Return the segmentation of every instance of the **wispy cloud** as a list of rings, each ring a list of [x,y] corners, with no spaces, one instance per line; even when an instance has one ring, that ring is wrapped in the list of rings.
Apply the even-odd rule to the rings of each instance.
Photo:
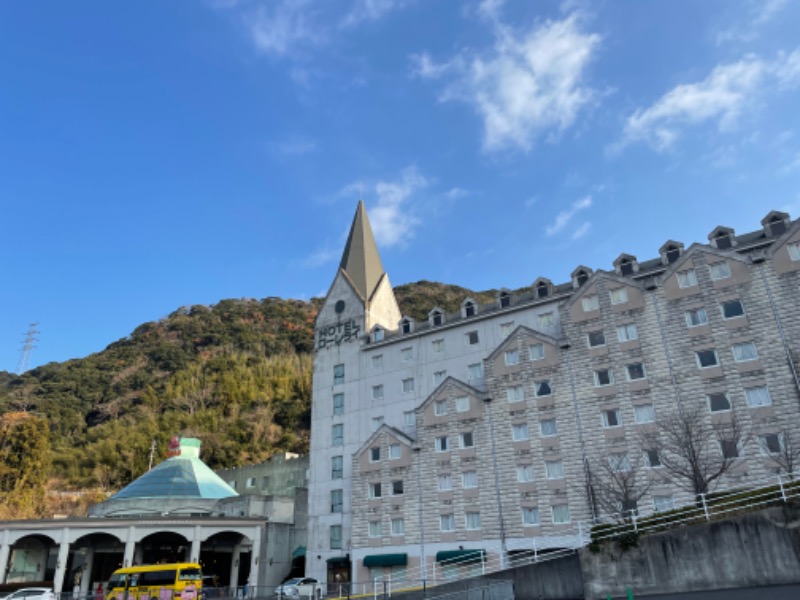
[[[786,175],[795,171],[800,170],[800,152],[791,161],[779,169],[778,173],[782,175]]]
[[[389,13],[400,8],[408,2],[401,0],[356,0],[350,10],[341,21],[341,26],[347,28],[356,26],[366,21],[375,21],[383,17]]]
[[[552,236],[562,231],[577,214],[584,210],[589,209],[592,205],[592,199],[590,195],[578,200],[571,205],[569,209],[562,211],[556,215],[554,222],[546,227],[545,231],[548,236]],[[589,224],[585,223],[572,235],[573,239],[580,237],[588,231]]]
[[[715,37],[718,45],[729,43],[749,42],[759,37],[761,28],[775,18],[788,4],[789,0],[755,0],[750,2],[749,9],[745,11],[745,16],[733,26],[718,31]]]
[[[775,61],[769,62],[754,55],[749,55],[735,63],[716,66],[704,80],[694,83],[680,84],[665,94],[651,106],[638,109],[627,119],[621,140],[609,149],[613,152],[617,152],[630,143],[641,141],[660,151],[671,149],[685,128],[706,123],[715,124],[720,132],[734,128],[745,110],[777,80],[783,87],[793,84],[800,78],[800,52],[796,51],[787,56],[780,53]]]
[[[326,247],[317,250],[306,258],[303,262],[303,265],[308,268],[316,268],[327,264],[337,259],[341,250],[342,249],[335,249],[331,247]]]
[[[377,198],[377,204],[369,208],[370,219],[377,244],[385,246],[403,245],[413,235],[414,229],[420,222],[409,205],[415,193],[427,187],[429,183],[427,179],[420,174],[416,167],[412,166],[404,170],[398,180],[392,181],[379,181],[374,185],[373,190]]]
[[[575,230],[571,237],[572,240],[576,240],[584,236],[588,233],[591,228],[591,222],[584,222]]]
[[[577,14],[573,14],[560,21],[548,21],[530,28],[518,34],[509,26],[500,22],[498,13],[502,3],[490,0],[481,3],[479,11],[492,26],[495,36],[494,49],[481,53],[463,53],[437,64],[426,52],[413,57],[415,75],[430,79],[447,79],[439,99],[444,102],[458,101],[470,104],[483,120],[484,128],[483,148],[489,152],[510,148],[529,150],[540,136],[554,131],[561,132],[573,124],[580,110],[595,97],[595,92],[583,82],[587,68],[600,45],[600,35],[582,32]]]

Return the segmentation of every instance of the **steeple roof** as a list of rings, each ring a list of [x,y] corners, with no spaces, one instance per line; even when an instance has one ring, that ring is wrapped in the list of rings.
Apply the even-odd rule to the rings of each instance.
[[[369,300],[384,272],[367,214],[362,201],[359,201],[341,261],[340,266],[364,300]]]

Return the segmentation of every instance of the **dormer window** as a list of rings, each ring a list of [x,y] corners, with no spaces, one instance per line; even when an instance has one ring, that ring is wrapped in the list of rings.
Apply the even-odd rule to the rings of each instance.
[[[401,319],[400,327],[403,334],[410,334],[413,330],[413,324],[412,320],[408,318]]]
[[[511,298],[510,294],[506,292],[502,292],[499,296],[499,304],[501,308],[508,307],[509,307],[511,302]]]
[[[667,250],[665,254],[666,255],[666,259],[668,263],[674,263],[680,256],[680,249],[676,247],[670,246]]]
[[[626,259],[620,265],[620,269],[621,275],[625,276],[633,274],[633,263]]]
[[[588,267],[580,266],[571,273],[573,289],[577,289],[584,285],[589,279],[591,275],[592,271]]]
[[[783,234],[787,229],[787,225],[790,219],[788,213],[776,211],[771,211],[761,222],[766,235],[769,236],[777,237]]]
[[[726,232],[719,232],[715,239],[715,244],[718,249],[730,249],[732,246],[732,241],[730,235]]]
[[[581,271],[577,276],[577,282],[579,286],[581,286],[587,282],[589,277],[589,275],[585,272]]]
[[[373,330],[372,337],[373,342],[379,342],[384,340],[385,333],[383,329],[382,328],[378,326]]]
[[[782,234],[786,231],[786,226],[784,221],[778,216],[775,216],[771,219],[769,227],[771,232],[773,236],[778,236]]]
[[[537,298],[546,298],[549,294],[549,290],[547,284],[541,281],[536,288],[536,292]]]
[[[622,276],[632,276],[637,270],[637,260],[635,256],[623,253],[615,260],[613,264],[617,273]]]
[[[674,263],[679,259],[683,251],[683,244],[670,240],[663,245],[659,250],[662,259],[662,263],[666,265]]]
[[[437,309],[433,309],[429,314],[429,319],[432,326],[439,326],[443,324],[444,320],[444,316],[443,312]]]
[[[463,310],[464,308],[464,317],[470,317],[475,316],[476,311],[476,307],[474,303],[468,300],[464,305]]]

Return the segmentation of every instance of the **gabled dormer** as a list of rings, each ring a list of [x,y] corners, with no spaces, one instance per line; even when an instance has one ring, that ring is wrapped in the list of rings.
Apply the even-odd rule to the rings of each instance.
[[[533,283],[534,295],[536,299],[543,299],[547,298],[551,296],[553,292],[553,286],[552,281],[546,278],[540,277]]]
[[[639,267],[638,262],[635,256],[629,254],[623,253],[613,263],[614,268],[617,273],[622,276],[630,276],[639,271]]]
[[[435,306],[428,314],[428,319],[431,327],[435,327],[443,325],[445,322],[445,312],[441,309]]]
[[[385,329],[379,325],[375,325],[370,332],[370,340],[373,342],[382,342],[385,338]]]
[[[552,367],[558,363],[558,343],[556,339],[524,326],[519,326],[488,356],[487,361],[492,364],[493,374],[496,377],[526,369],[528,364],[532,368]]]
[[[358,473],[373,473],[380,470],[385,466],[391,468],[402,466],[409,466],[412,458],[412,451],[414,440],[401,431],[383,423],[364,443],[354,454],[355,461]]]
[[[409,334],[413,332],[415,328],[415,321],[412,317],[404,316],[400,321],[399,325],[400,327],[400,332],[403,334]]]
[[[511,299],[512,299],[510,291],[504,288],[499,291],[497,298],[497,305],[501,308],[506,308],[511,306]]]
[[[468,318],[476,316],[478,309],[478,304],[471,298],[467,298],[462,302],[461,307],[461,316],[464,318]]]
[[[694,243],[673,263],[660,275],[660,285],[667,300],[672,300],[699,294],[703,291],[702,280],[710,280],[713,288],[720,289],[732,285],[749,283],[752,275],[746,265],[745,257],[731,250],[719,250],[703,244]]]
[[[423,426],[440,425],[449,421],[451,417],[462,418],[474,418],[480,416],[483,410],[483,400],[486,395],[479,390],[449,375],[420,405],[416,410],[417,414],[422,414]]]
[[[769,237],[777,237],[783,234],[788,229],[790,222],[790,217],[788,213],[777,211],[771,211],[762,219],[761,223],[764,229],[765,235]]]
[[[682,243],[672,240],[668,240],[659,250],[661,258],[662,264],[667,265],[671,264],[677,261],[683,253],[684,249],[684,245]]]
[[[735,237],[735,232],[732,228],[721,226],[717,226],[708,236],[709,243],[718,249],[723,250],[731,249],[736,244]]]
[[[582,286],[589,280],[593,273],[592,269],[584,266],[579,266],[572,272],[571,276],[573,288],[576,289],[580,288]]]

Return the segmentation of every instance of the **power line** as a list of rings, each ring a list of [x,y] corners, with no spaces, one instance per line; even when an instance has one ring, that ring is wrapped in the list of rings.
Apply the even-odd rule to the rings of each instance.
[[[36,348],[35,342],[40,341],[35,336],[41,332],[36,329],[37,323],[31,323],[25,336],[23,345],[21,349],[21,354],[17,369],[17,374],[21,374],[28,370],[30,361],[30,356],[33,349]]]

